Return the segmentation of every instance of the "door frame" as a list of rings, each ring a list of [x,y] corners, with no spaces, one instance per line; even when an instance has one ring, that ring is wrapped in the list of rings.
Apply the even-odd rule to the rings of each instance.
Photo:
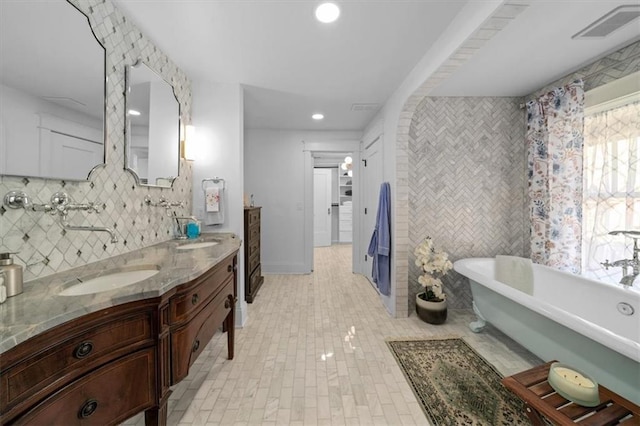
[[[361,247],[360,228],[360,218],[355,214],[360,208],[360,152],[361,140],[337,140],[335,141],[303,141],[304,167],[304,201],[303,205],[304,215],[304,270],[311,274],[313,270],[313,191],[313,181],[314,155],[330,152],[340,152],[351,153],[353,160],[353,210],[353,222],[352,265],[352,272],[357,271],[357,262],[360,256],[366,252],[366,248]]]
[[[377,291],[377,285],[372,282],[371,273],[371,265],[365,262],[364,257],[367,253],[371,235],[369,230],[365,230],[365,222],[364,207],[369,206],[370,211],[366,214],[376,218],[379,199],[378,195],[367,203],[364,190],[365,184],[363,179],[361,182],[361,197],[360,195],[361,208],[359,214],[362,242],[364,250],[357,264],[357,270],[361,274],[368,278],[370,282]],[[384,165],[382,156],[383,144],[383,134],[381,133],[366,143],[362,142],[361,153],[361,165],[364,160],[366,150],[376,143],[380,144],[378,147],[381,157],[380,171],[381,183],[384,181]],[[364,176],[364,167],[362,167],[361,176]]]

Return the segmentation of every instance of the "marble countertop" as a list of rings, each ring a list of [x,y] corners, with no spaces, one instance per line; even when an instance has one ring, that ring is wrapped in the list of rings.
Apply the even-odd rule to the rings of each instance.
[[[36,335],[68,321],[98,310],[125,303],[160,296],[179,285],[196,278],[240,248],[241,240],[231,233],[202,234],[198,239],[168,241],[59,273],[24,283],[23,293],[7,299],[5,303],[0,304],[0,355],[22,342]],[[86,279],[116,271],[124,267],[134,267],[138,265],[159,267],[160,272],[150,278],[118,289],[80,296],[59,296],[61,291],[79,282],[78,278]],[[179,245],[216,240],[216,245],[207,247],[185,250],[176,250]]]

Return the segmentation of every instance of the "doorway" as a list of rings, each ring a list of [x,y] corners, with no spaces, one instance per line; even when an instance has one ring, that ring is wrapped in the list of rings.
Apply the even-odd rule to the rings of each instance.
[[[314,204],[314,168],[330,168],[335,175],[332,184],[332,188],[334,199],[331,206],[331,214],[333,221],[333,243],[340,243],[339,220],[340,185],[339,181],[340,167],[347,155],[352,157],[351,188],[347,188],[347,178],[343,183],[344,195],[342,199],[347,201],[347,197],[351,198],[353,213],[359,210],[359,195],[360,141],[351,140],[347,141],[319,142],[304,142],[304,166],[305,170],[304,183],[305,190],[304,201],[304,248],[304,266],[308,271],[313,272],[314,246],[314,231],[315,227],[314,220],[315,211]],[[352,229],[350,233],[352,244],[348,244],[353,253],[352,258],[352,271],[357,273],[356,251],[360,251],[360,227],[358,215],[353,214],[352,221]],[[329,157],[334,157],[329,165]],[[347,190],[351,195],[347,196]]]

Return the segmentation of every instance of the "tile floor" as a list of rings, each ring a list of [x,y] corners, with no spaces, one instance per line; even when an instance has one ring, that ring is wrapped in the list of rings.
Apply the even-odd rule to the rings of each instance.
[[[175,387],[169,401],[168,425],[427,425],[427,420],[403,374],[385,343],[385,339],[403,337],[462,336],[504,375],[509,375],[542,362],[498,331],[490,327],[481,334],[473,334],[466,325],[473,319],[473,313],[465,310],[450,310],[447,323],[437,326],[425,324],[414,313],[408,318],[392,319],[379,301],[377,293],[366,278],[351,273],[351,245],[337,245],[315,250],[315,272],[310,275],[268,275],[254,303],[249,305],[247,326],[236,330],[235,360],[226,359],[226,337],[219,332],[192,367],[189,376]],[[127,421],[124,425],[143,425],[143,417],[139,415]]]

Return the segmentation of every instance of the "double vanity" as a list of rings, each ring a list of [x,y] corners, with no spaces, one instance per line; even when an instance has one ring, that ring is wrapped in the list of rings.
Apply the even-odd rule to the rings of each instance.
[[[240,240],[232,234],[205,234],[199,240],[169,241],[26,283],[22,294],[8,299],[0,308],[0,424],[41,424],[54,425],[89,424],[102,425],[117,424],[142,411],[147,425],[166,424],[168,399],[171,387],[187,376],[190,367],[220,327],[227,332],[228,358],[232,360],[234,349],[234,308],[236,300],[237,258]]]
[[[191,85],[187,76],[108,1],[53,0],[45,2],[0,2],[0,34],[21,49],[3,49],[3,79],[0,92],[0,120],[4,125],[0,163],[0,187],[7,192],[0,206],[0,252],[18,252],[18,263],[27,268],[30,277],[61,270],[82,260],[105,259],[27,282],[22,293],[0,303],[0,424],[50,425],[115,425],[144,410],[147,425],[165,424],[170,386],[180,382],[221,325],[228,336],[228,357],[233,359],[238,250],[241,242],[232,234],[208,234],[196,240],[166,241],[110,258],[103,257],[128,249],[154,243],[171,235],[184,236],[182,229],[192,210],[190,201],[166,200],[168,191],[186,195],[193,186],[191,168],[180,156],[180,128],[191,122]],[[119,161],[108,164],[106,152]],[[40,195],[54,194],[47,204]],[[106,212],[98,218],[89,218],[89,214]],[[124,244],[107,251],[108,244]],[[29,201],[25,190],[36,197]]]

